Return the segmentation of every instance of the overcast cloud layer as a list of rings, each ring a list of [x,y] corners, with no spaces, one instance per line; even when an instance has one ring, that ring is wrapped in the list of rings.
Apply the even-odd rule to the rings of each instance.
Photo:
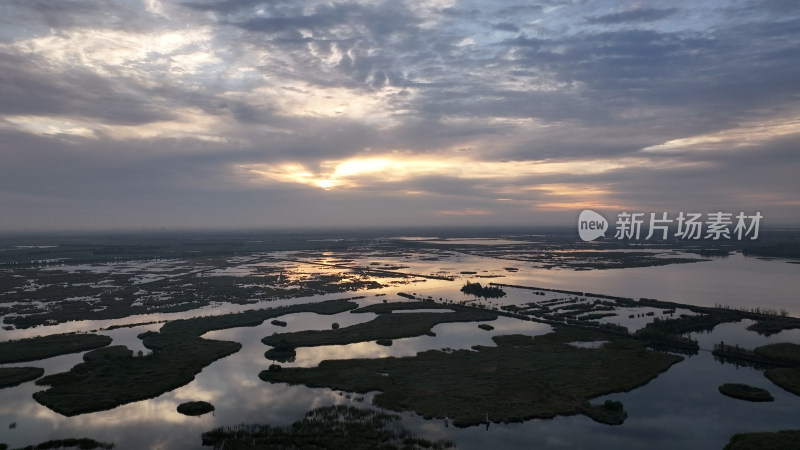
[[[581,209],[642,211],[761,212],[770,224],[800,224],[800,8],[795,0],[633,2],[544,0],[539,2],[430,0],[420,1],[312,1],[6,0],[0,4],[0,230],[167,227],[271,227],[495,224],[499,225],[572,224]]]

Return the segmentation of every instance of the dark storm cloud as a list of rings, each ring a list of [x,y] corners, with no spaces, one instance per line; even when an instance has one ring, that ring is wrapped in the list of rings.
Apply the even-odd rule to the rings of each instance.
[[[539,14],[543,12],[544,7],[541,5],[535,5],[523,4],[521,5],[512,5],[506,6],[494,11],[494,14],[499,17],[517,18],[522,14]]]
[[[34,56],[25,57],[0,50],[0,115],[58,115],[98,119],[115,124],[139,124],[169,119],[171,115],[167,109],[156,106],[148,99],[130,92],[130,86],[79,68],[57,71],[47,66],[45,62]]]
[[[14,26],[24,26],[32,32],[46,32],[50,29],[62,30],[89,27],[104,27],[122,30],[134,30],[152,27],[163,22],[156,17],[143,14],[135,8],[120,2],[111,2],[104,0],[61,0],[57,1],[39,0],[8,0],[5,9],[7,13],[6,19]]]
[[[796,15],[797,11],[797,3],[791,0],[754,0],[730,9],[730,14],[734,16],[742,16],[746,18],[753,14],[760,15],[767,13],[779,18],[791,17]]]
[[[663,9],[645,8],[631,10],[608,14],[600,16],[587,18],[586,21],[592,24],[616,24],[630,22],[651,22],[665,19],[676,14],[678,12],[677,8]]]
[[[510,51],[514,59],[496,58],[491,62],[508,69],[506,74],[535,84],[542,72],[553,74],[559,80],[577,87],[544,92],[504,90],[477,83],[469,89],[456,92],[441,90],[429,94],[420,100],[419,110],[434,115],[462,115],[476,117],[535,117],[547,120],[576,120],[576,133],[581,133],[580,123],[593,126],[610,126],[609,133],[638,136],[644,126],[651,136],[613,144],[621,154],[634,151],[643,144],[725,128],[737,124],[757,109],[793,103],[800,72],[792,57],[798,50],[787,41],[782,43],[775,36],[789,37],[795,33],[796,20],[786,21],[775,29],[756,23],[744,28],[721,29],[714,35],[686,34],[648,30],[630,30],[583,33],[560,39],[529,38],[522,36],[502,42],[503,54]],[[599,130],[590,127],[583,143],[574,141],[571,148],[557,144],[566,157],[582,153],[595,154],[604,143],[588,137]],[[771,45],[751,38],[753,33],[769,32]],[[549,151],[547,156],[557,156],[558,151]],[[461,67],[466,73],[471,68]]]
[[[485,189],[485,184],[481,180],[467,179],[444,176],[422,176],[407,182],[386,185],[386,189],[395,191],[406,190],[424,192],[439,195],[472,198],[472,199],[487,198],[496,198],[495,194]]]
[[[519,27],[518,27],[512,23],[508,22],[502,22],[496,24],[492,26],[493,29],[502,31],[513,32],[518,32],[520,31]]]
[[[309,14],[297,9],[267,5],[269,16],[240,19],[227,19],[225,23],[249,32],[246,38],[256,46],[278,45],[289,51],[298,66],[294,68],[301,78],[321,86],[344,85],[350,87],[380,88],[384,86],[411,86],[413,82],[406,79],[403,73],[406,68],[416,69],[418,60],[434,56],[430,45],[441,45],[442,35],[435,39],[424,39],[432,34],[419,29],[420,18],[412,13],[407,6],[399,2],[384,2],[374,5],[365,5],[354,3],[335,3],[317,5]],[[319,58],[308,56],[308,44],[323,56],[329,56],[335,51],[343,55],[337,66],[338,74],[346,77],[332,79],[319,66]],[[307,36],[300,31],[312,34]]]
[[[321,4],[314,7],[312,12],[305,14],[302,10],[283,8],[268,8],[272,16],[250,18],[233,24],[246,30],[267,33],[275,33],[288,30],[305,29],[315,32],[322,38],[336,38],[340,37],[334,27],[343,26],[350,30],[363,28],[371,39],[378,41],[393,34],[412,30],[414,25],[421,20],[409,11],[404,3],[388,1],[373,5],[365,5],[354,3],[341,3]]]
[[[262,0],[219,0],[221,1],[201,2],[183,2],[181,5],[188,8],[200,11],[205,11],[229,13],[232,12],[239,11],[246,8],[251,8],[265,2]]]

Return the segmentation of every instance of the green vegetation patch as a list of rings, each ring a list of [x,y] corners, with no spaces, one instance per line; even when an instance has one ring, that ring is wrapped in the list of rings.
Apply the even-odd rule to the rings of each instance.
[[[715,344],[712,353],[716,359],[724,363],[732,363],[738,365],[742,365],[762,369],[785,365],[756,354],[753,350],[741,347],[737,344],[733,345],[728,345],[721,341],[719,344]]]
[[[37,379],[44,374],[44,369],[33,367],[10,367],[6,368],[0,368],[0,388],[4,388],[16,386],[25,382]]]
[[[489,311],[458,306],[453,306],[456,312],[448,313],[423,313],[381,314],[371,321],[337,329],[325,330],[309,330],[287,333],[274,334],[261,339],[264,344],[274,346],[283,341],[290,343],[293,347],[306,347],[330,345],[340,345],[384,339],[397,339],[420,336],[430,331],[436,325],[442,323],[481,321],[493,320],[497,318],[497,314]]]
[[[98,349],[88,352],[83,356],[84,361],[89,362],[101,360],[106,360],[110,361],[119,360],[126,360],[132,358],[133,354],[133,351],[122,345],[118,345],[114,346],[111,346]]]
[[[796,395],[800,395],[800,368],[773,368],[765,371],[765,376],[776,385]]]
[[[689,354],[696,354],[699,349],[697,342],[683,335],[688,333],[713,330],[719,324],[729,322],[736,322],[742,320],[742,315],[739,311],[707,308],[693,308],[697,311],[702,310],[703,314],[695,315],[682,315],[678,318],[664,319],[656,318],[634,334],[636,338],[648,341],[656,349],[672,351]],[[652,306],[663,307],[675,305],[668,303],[648,300],[639,302]]]
[[[589,399],[609,393],[631,390],[648,382],[673,364],[683,360],[680,356],[648,350],[645,343],[624,336],[583,329],[561,327],[556,332],[534,338],[518,335],[493,337],[497,347],[475,346],[475,351],[461,350],[449,353],[433,350],[419,353],[415,357],[324,361],[317,368],[285,368],[279,372],[261,372],[260,377],[266,382],[297,384],[363,393],[371,391],[382,391],[373,399],[376,405],[398,411],[413,410],[425,417],[452,417],[456,425],[465,426],[484,423],[486,414],[494,422],[508,422],[581,413],[591,416]],[[589,349],[572,347],[569,342],[609,340],[603,348]]]
[[[214,411],[215,407],[210,403],[203,401],[191,401],[180,404],[177,408],[177,411],[182,414],[189,416],[199,416]]]
[[[697,315],[682,315],[678,318],[668,319],[655,318],[653,322],[649,323],[646,328],[679,335],[692,332],[707,331],[712,331],[718,325],[722,323],[733,322],[738,322],[743,318],[741,312],[730,310],[723,310],[707,308],[703,309],[704,313]]]
[[[325,302],[297,305],[274,309],[248,311],[241,313],[180,320],[166,323],[159,332],[149,332],[141,334],[144,346],[154,351],[147,356],[124,359],[97,358],[77,365],[68,372],[48,376],[38,380],[37,384],[51,386],[46,390],[35,393],[34,398],[43,405],[61,414],[68,416],[110,409],[132,402],[152,398],[189,383],[205,367],[215,361],[238,351],[241,347],[240,343],[205,339],[200,337],[207,332],[229,328],[259,325],[268,319],[286,314],[302,312],[313,312],[321,314],[334,314],[356,308],[357,304],[344,300],[335,300]]]
[[[34,361],[62,355],[90,350],[109,345],[112,341],[111,337],[94,334],[56,334],[52,335],[10,341],[0,342],[0,364]]]
[[[218,316],[210,316],[172,321],[165,324],[160,331],[161,334],[178,335],[182,334],[199,336],[211,331],[241,327],[251,327],[261,325],[265,320],[289,314],[308,312],[326,315],[332,315],[348,311],[357,308],[359,304],[346,300],[332,300],[316,303],[301,304],[272,309],[254,310]]]
[[[737,399],[755,402],[770,402],[775,400],[770,393],[763,389],[744,384],[732,383],[727,383],[722,385],[718,388],[721,394]]]
[[[654,348],[661,350],[672,351],[680,353],[693,355],[699,351],[699,347],[698,342],[687,337],[653,328],[646,326],[634,332],[634,338],[646,341]]]
[[[737,434],[732,437],[729,442],[724,448],[724,450],[761,450],[765,449],[776,450],[795,450],[800,448],[800,430],[784,430],[776,432],[768,432]]]
[[[237,450],[270,448],[291,449],[371,449],[394,450],[443,449],[455,447],[454,443],[447,441],[432,441],[417,437],[402,425],[398,415],[350,406],[336,405],[314,409],[307,413],[303,419],[284,427],[275,427],[268,425],[241,425],[232,427],[216,428],[202,434],[202,444],[216,449]]]
[[[404,302],[378,303],[358,308],[350,312],[353,313],[364,313],[387,314],[397,311],[402,311],[422,309],[454,309],[459,307],[430,301],[417,301],[413,302]]]
[[[296,352],[295,347],[284,340],[280,340],[282,341],[277,342],[273,347],[265,352],[265,356],[267,359],[280,361],[281,362],[293,362],[296,357]]]
[[[99,359],[75,365],[69,372],[47,376],[37,381],[38,385],[50,385],[49,389],[34,393],[33,398],[48,408],[66,416],[111,409],[124,404],[157,396],[189,383],[204,367],[221,358],[236,352],[242,347],[240,343],[208,340],[189,335],[174,336],[152,333],[144,338],[144,345],[155,352],[147,356],[120,360]]]
[[[596,405],[592,405],[583,413],[599,423],[610,425],[619,425],[623,424],[627,416],[622,403],[618,401],[607,400],[602,404]]]
[[[796,329],[800,328],[800,319],[788,317],[776,317],[772,318],[761,320],[749,326],[747,329],[767,336],[778,333],[785,330],[792,329]]]
[[[800,366],[800,345],[791,343],[777,343],[762,346],[755,349],[754,351],[755,355],[784,365],[793,366]]]

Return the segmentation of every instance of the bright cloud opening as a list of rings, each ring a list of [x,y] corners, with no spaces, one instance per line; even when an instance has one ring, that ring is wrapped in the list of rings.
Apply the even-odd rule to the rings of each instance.
[[[319,164],[319,171],[298,163],[241,165],[239,169],[257,175],[255,182],[299,183],[324,189],[365,187],[374,184],[397,182],[428,176],[464,179],[501,181],[541,175],[590,175],[634,167],[675,166],[680,164],[673,161],[654,161],[644,158],[636,158],[609,160],[605,159],[574,161],[482,161],[461,157],[390,154],[377,157],[359,157],[341,160],[328,160]],[[562,195],[585,195],[588,191],[575,186],[548,184],[539,186],[535,185],[529,189],[537,189]],[[594,189],[593,194],[599,196],[605,194],[604,190]]]
[[[759,145],[766,141],[781,137],[800,133],[800,117],[791,117],[772,122],[756,122],[742,125],[738,127],[717,132],[673,140],[657,145],[647,147],[641,150],[649,153],[666,152],[732,150]]]

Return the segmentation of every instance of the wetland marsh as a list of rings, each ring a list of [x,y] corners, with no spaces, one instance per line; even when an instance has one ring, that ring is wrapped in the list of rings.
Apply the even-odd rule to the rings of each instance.
[[[409,431],[401,436],[458,447],[623,448],[723,448],[734,434],[795,429],[792,417],[799,413],[797,348],[778,343],[800,344],[796,290],[800,267],[789,260],[746,257],[732,248],[721,257],[705,248],[628,248],[582,249],[558,236],[446,236],[441,239],[351,235],[334,239],[293,235],[284,239],[200,238],[148,246],[132,238],[124,244],[73,243],[67,248],[51,241],[10,245],[0,253],[1,312],[0,375],[11,381],[0,392],[0,426],[0,443],[19,448],[46,440],[88,437],[124,448],[204,448],[201,434],[249,423],[268,435],[321,406],[340,405],[383,414]],[[759,368],[741,359],[719,358],[710,353],[721,342],[784,361],[783,367]],[[718,388],[725,383],[769,391],[775,401],[753,403],[723,396]],[[214,413],[187,417],[176,409],[189,401],[214,404]]]

